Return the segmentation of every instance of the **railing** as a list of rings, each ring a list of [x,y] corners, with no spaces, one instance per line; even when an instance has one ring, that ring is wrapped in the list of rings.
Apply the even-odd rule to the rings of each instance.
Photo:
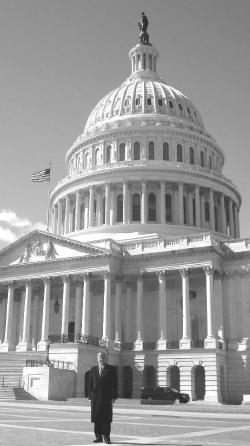
[[[179,341],[168,341],[167,344],[167,349],[179,349]]]
[[[50,344],[59,343],[71,343],[75,342],[74,336],[73,334],[69,334],[57,335],[53,334],[48,336],[48,341],[49,339]]]
[[[126,342],[114,341],[114,350],[119,351],[129,350],[133,350],[134,346],[134,343],[132,342]]]
[[[23,378],[20,374],[18,377],[2,376],[0,378],[0,386],[1,388],[12,387],[23,387]]]
[[[192,348],[204,348],[204,340],[196,340],[192,341],[192,345],[191,343]]]
[[[107,343],[106,339],[90,335],[86,335],[78,334],[75,337],[75,341],[78,343],[80,343],[92,345],[103,347],[107,347]]]
[[[143,342],[143,350],[155,350],[156,348],[156,341],[150,341],[146,342]]]
[[[74,369],[75,367],[73,363],[68,361],[50,360],[44,360],[46,361],[39,360],[35,360],[27,359],[26,362],[26,367],[42,367],[46,365],[47,366],[51,366],[51,367],[63,369],[70,370]]]

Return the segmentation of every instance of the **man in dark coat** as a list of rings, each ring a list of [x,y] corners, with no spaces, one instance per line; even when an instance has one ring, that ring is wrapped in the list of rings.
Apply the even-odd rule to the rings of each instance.
[[[110,436],[112,417],[112,404],[117,397],[117,374],[114,366],[107,364],[107,355],[103,352],[99,352],[97,355],[97,366],[92,367],[89,378],[89,388],[88,397],[91,402],[91,420],[94,424],[94,431],[96,438],[93,442],[96,443],[102,442],[104,438],[105,443],[110,444]]]

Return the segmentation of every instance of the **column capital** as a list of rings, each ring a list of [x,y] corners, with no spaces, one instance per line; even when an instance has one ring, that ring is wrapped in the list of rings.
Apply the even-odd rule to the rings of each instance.
[[[69,275],[63,275],[62,277],[63,283],[69,283],[71,278],[71,276]]]
[[[207,266],[203,267],[203,269],[205,273],[206,277],[207,276],[213,275],[214,271],[214,267],[210,266]]]
[[[164,270],[160,271],[157,271],[156,273],[159,280],[164,279],[166,278],[167,272]]]
[[[104,279],[111,279],[112,275],[113,274],[109,271],[104,271],[103,273]]]
[[[179,274],[180,274],[182,278],[186,278],[189,277],[190,273],[189,269],[181,269],[179,270]]]
[[[16,285],[17,284],[13,281],[9,281],[11,282],[7,282],[5,285],[9,288],[14,288]]]
[[[25,282],[23,282],[26,287],[29,286],[29,288],[32,284],[32,279],[28,278],[23,281]]]
[[[50,284],[51,278],[49,277],[43,277],[42,280],[44,284],[44,286]]]

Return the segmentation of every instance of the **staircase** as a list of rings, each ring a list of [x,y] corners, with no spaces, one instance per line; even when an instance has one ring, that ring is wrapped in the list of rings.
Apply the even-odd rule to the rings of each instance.
[[[34,399],[29,393],[25,392],[22,386],[23,367],[25,367],[27,359],[34,360],[45,361],[47,356],[47,352],[0,352],[0,400],[7,400],[30,399]]]

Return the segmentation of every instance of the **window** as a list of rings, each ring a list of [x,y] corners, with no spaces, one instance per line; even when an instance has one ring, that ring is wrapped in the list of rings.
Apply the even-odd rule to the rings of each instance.
[[[94,160],[94,165],[96,166],[100,164],[100,150],[98,149],[96,149],[94,154],[94,158],[93,162]]]
[[[132,221],[140,221],[140,195],[138,193],[134,193],[132,197]]]
[[[155,159],[154,148],[154,142],[150,141],[148,145],[148,158],[149,160],[153,160]]]
[[[169,159],[169,144],[166,142],[164,142],[163,145],[163,160],[168,161]]]
[[[151,106],[152,105],[152,101],[151,98],[147,98],[147,105]]]
[[[110,163],[111,159],[111,146],[109,146],[111,145],[107,146],[106,151],[106,163]]]
[[[125,143],[121,143],[119,146],[118,162],[119,161],[124,161],[125,159]]]
[[[156,220],[156,196],[155,194],[151,192],[148,196],[148,221],[151,222],[155,222]]]
[[[183,153],[182,146],[181,144],[177,144],[177,162],[183,162]]]
[[[147,55],[143,54],[143,70],[147,69],[146,68],[146,56]]]
[[[140,104],[140,97],[137,97],[135,103],[138,107]]]
[[[172,198],[170,194],[165,194],[165,218],[166,222],[171,222],[172,220]]]
[[[133,159],[136,160],[140,160],[140,144],[139,142],[135,142],[134,144]]]
[[[182,104],[179,104],[179,109],[182,113],[183,109]]]
[[[98,200],[94,199],[94,204],[93,209],[94,207],[93,213],[93,217],[94,225],[98,224],[97,223],[97,201]]]
[[[209,207],[209,203],[207,202],[205,202],[205,221],[208,222],[209,222],[210,218]]]
[[[173,108],[173,102],[171,101],[169,101],[169,106],[172,110]]]
[[[201,167],[204,167],[205,166],[205,162],[204,153],[202,150],[200,153],[200,163]]]
[[[187,201],[185,196],[183,196],[183,216],[184,224],[187,224]]]
[[[117,197],[117,216],[116,221],[118,222],[122,222],[123,220],[123,195],[121,194],[120,193]]]
[[[149,54],[149,69],[152,70],[152,56],[153,55]]]
[[[124,101],[124,106],[127,107],[128,107],[130,102],[129,98],[126,98],[125,103]]]
[[[190,107],[187,107],[187,111],[190,116],[191,112],[189,108]]]
[[[80,212],[80,229],[83,229],[84,227],[84,219],[85,207],[85,203],[83,203],[85,202],[81,203]]]
[[[190,147],[189,151],[190,163],[190,164],[194,165],[195,164],[194,149],[193,147]]]
[[[158,104],[160,107],[163,106],[163,100],[162,99],[158,99]]]
[[[211,171],[212,167],[212,159],[210,155],[209,157],[209,168]]]

